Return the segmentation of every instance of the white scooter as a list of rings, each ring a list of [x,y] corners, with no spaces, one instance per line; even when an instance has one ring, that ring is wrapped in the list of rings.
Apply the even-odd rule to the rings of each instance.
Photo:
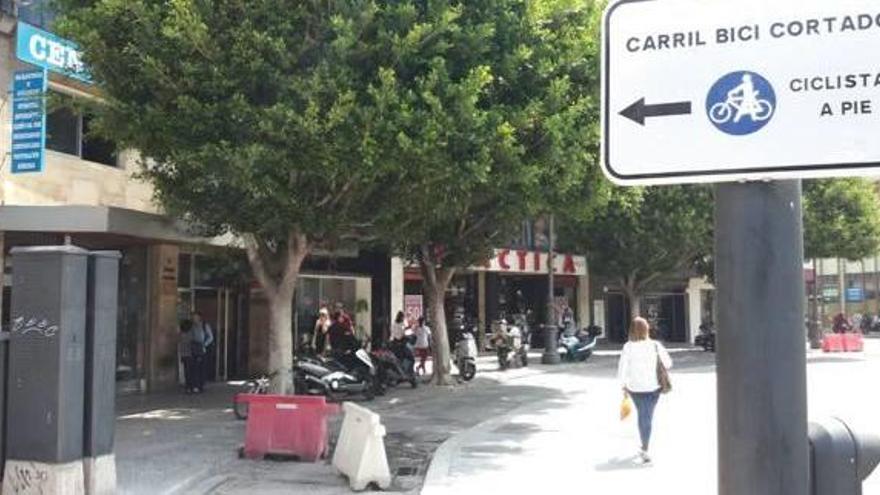
[[[476,371],[476,366],[477,348],[475,339],[472,333],[468,331],[464,331],[460,339],[456,345],[456,365],[459,371],[460,377],[465,381],[469,381],[474,378]]]

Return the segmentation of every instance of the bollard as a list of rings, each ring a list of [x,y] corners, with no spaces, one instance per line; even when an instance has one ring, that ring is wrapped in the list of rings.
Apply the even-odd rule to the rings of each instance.
[[[350,487],[355,491],[365,490],[370,483],[374,483],[381,489],[387,489],[392,482],[384,445],[385,428],[380,424],[380,416],[367,409],[347,401],[343,406],[345,414],[342,427],[333,457],[333,466],[342,474],[349,478]]]
[[[819,422],[811,422],[809,426],[811,481],[811,495],[861,495],[863,482],[880,462],[880,436],[855,429],[839,418],[830,418]]]

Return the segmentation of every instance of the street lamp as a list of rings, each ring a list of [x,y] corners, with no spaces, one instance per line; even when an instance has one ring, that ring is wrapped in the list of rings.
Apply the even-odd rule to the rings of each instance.
[[[557,341],[558,329],[556,325],[557,319],[554,302],[554,270],[555,266],[554,259],[555,239],[554,226],[554,215],[549,216],[548,282],[547,310],[546,324],[544,326],[544,352],[542,356],[542,364],[557,364],[562,360],[557,352]]]

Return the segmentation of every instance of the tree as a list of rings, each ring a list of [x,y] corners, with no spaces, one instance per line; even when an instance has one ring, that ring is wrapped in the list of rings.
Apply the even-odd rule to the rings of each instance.
[[[862,179],[836,179],[804,181],[804,232],[805,258],[813,260],[813,266],[816,267],[816,259],[838,257],[850,260],[858,260],[876,254],[880,245],[880,210],[875,183]],[[818,280],[813,286],[809,331],[811,346],[819,348],[822,333],[818,320]]]
[[[386,186],[397,207],[385,209],[380,235],[395,249],[419,265],[435,337],[435,382],[442,385],[450,380],[449,347],[444,306],[446,289],[458,269],[487,261],[493,249],[512,238],[512,231],[531,214],[563,205],[563,198],[588,205],[592,199],[587,184],[597,183],[596,150],[598,143],[598,9],[591,3],[547,1],[499,0],[487,2],[454,1],[401,4],[394,12],[394,22],[388,22],[381,84],[374,90],[387,116],[382,133],[394,137],[386,142],[384,159],[401,165],[392,167],[402,173]],[[585,193],[574,198],[574,191]]]
[[[615,188],[609,202],[602,211],[584,219],[570,218],[563,224],[564,229],[560,236],[563,243],[571,249],[586,252],[592,273],[613,279],[623,292],[630,309],[630,317],[640,315],[640,296],[663,276],[690,268],[699,260],[711,255],[713,234],[713,210],[711,189],[706,186],[667,186],[643,188]]]
[[[305,2],[290,0],[59,0],[64,17],[58,28],[63,34],[79,42],[103,101],[98,107],[98,132],[123,146],[139,150],[143,157],[143,176],[155,186],[156,196],[168,213],[191,221],[209,234],[232,233],[243,241],[253,272],[265,291],[271,313],[269,365],[275,391],[287,393],[292,389],[292,301],[302,261],[317,245],[332,246],[361,233],[382,203],[375,195],[384,175],[394,172],[375,159],[382,151],[373,130],[381,127],[384,108],[371,96],[380,69],[362,63],[374,54],[375,23],[387,6],[373,1]]]
[[[592,273],[616,280],[629,303],[632,317],[639,314],[639,296],[660,278],[686,268],[712,275],[713,202],[710,188],[703,186],[670,186],[626,189],[615,188],[610,202],[605,209],[590,217],[568,218],[561,236],[570,249],[587,251]],[[875,253],[880,245],[880,212],[874,183],[859,179],[807,180],[804,184],[804,225],[806,258],[842,257],[850,259],[860,259]],[[818,329],[813,325],[810,339],[817,343]]]

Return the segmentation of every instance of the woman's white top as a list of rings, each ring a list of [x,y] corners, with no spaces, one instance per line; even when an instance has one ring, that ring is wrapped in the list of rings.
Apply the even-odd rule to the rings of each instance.
[[[618,378],[621,383],[628,391],[638,393],[653,392],[661,388],[657,379],[657,360],[658,356],[667,370],[672,368],[672,360],[666,349],[657,341],[648,339],[641,341],[631,341],[626,343],[623,348],[618,367]]]
[[[390,340],[394,341],[395,340],[401,340],[405,338],[405,327],[403,323],[393,322],[391,326],[390,333]]]

